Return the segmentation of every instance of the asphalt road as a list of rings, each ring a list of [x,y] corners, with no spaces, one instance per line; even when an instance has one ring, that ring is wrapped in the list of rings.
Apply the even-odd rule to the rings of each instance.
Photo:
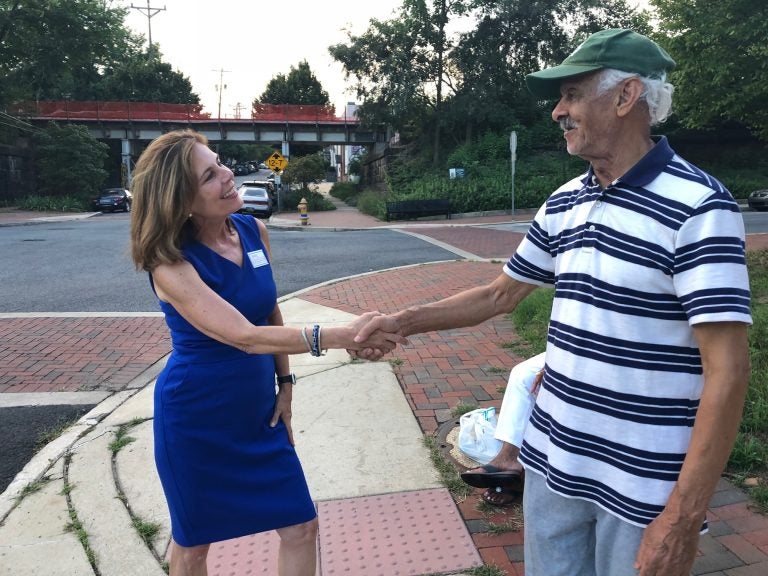
[[[159,310],[145,273],[136,272],[130,259],[128,242],[129,214],[115,213],[96,216],[85,220],[27,226],[0,227],[0,268],[3,278],[0,288],[0,312],[143,312]],[[418,239],[390,230],[334,231],[272,229],[270,233],[276,282],[280,296],[332,279],[398,266],[456,258],[453,253]]]

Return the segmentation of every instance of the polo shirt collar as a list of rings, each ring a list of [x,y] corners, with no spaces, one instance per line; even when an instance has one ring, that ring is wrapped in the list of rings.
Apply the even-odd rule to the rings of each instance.
[[[670,146],[666,137],[662,135],[658,140],[653,148],[643,157],[627,172],[612,183],[612,185],[621,182],[633,187],[644,187],[656,178],[666,167],[674,155],[674,151]],[[593,171],[593,168],[590,164],[585,183],[597,186],[599,184]]]

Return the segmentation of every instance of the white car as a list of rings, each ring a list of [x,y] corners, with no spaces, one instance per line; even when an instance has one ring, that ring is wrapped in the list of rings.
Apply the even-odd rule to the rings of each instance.
[[[242,185],[238,188],[238,192],[243,199],[244,204],[238,211],[239,213],[248,214],[263,218],[269,218],[273,212],[273,201],[267,189],[261,186]]]

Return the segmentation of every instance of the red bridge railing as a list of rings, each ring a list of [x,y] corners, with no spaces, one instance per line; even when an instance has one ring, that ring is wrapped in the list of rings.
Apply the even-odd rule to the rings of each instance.
[[[111,102],[93,101],[87,102],[62,100],[56,101],[20,102],[13,106],[14,112],[20,116],[40,118],[75,120],[128,120],[177,121],[214,120],[209,112],[203,112],[203,105],[133,102]],[[333,106],[323,105],[288,105],[258,104],[253,106],[250,119],[256,121],[294,122],[357,123],[357,117],[337,117]],[[248,118],[225,118],[220,120],[229,122],[248,120]]]

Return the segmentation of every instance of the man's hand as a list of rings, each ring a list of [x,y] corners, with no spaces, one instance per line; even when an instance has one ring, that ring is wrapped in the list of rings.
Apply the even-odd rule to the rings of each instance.
[[[353,330],[354,340],[351,347],[346,350],[354,357],[369,360],[378,360],[386,354],[395,349],[398,344],[403,345],[408,343],[407,339],[393,331],[377,328],[369,328],[378,319],[387,317],[378,312],[367,312],[359,317],[348,326]],[[365,331],[365,338],[359,337]]]
[[[685,522],[674,522],[667,513],[663,512],[645,529],[638,552],[634,567],[639,571],[637,576],[689,576],[697,551],[699,539],[699,534],[703,521],[697,523]]]
[[[397,335],[402,338],[402,329],[395,317],[379,314],[368,317],[368,321],[361,325],[355,338],[355,342],[360,344],[364,343],[378,332],[387,333],[393,335]],[[364,318],[361,315],[360,319]]]

